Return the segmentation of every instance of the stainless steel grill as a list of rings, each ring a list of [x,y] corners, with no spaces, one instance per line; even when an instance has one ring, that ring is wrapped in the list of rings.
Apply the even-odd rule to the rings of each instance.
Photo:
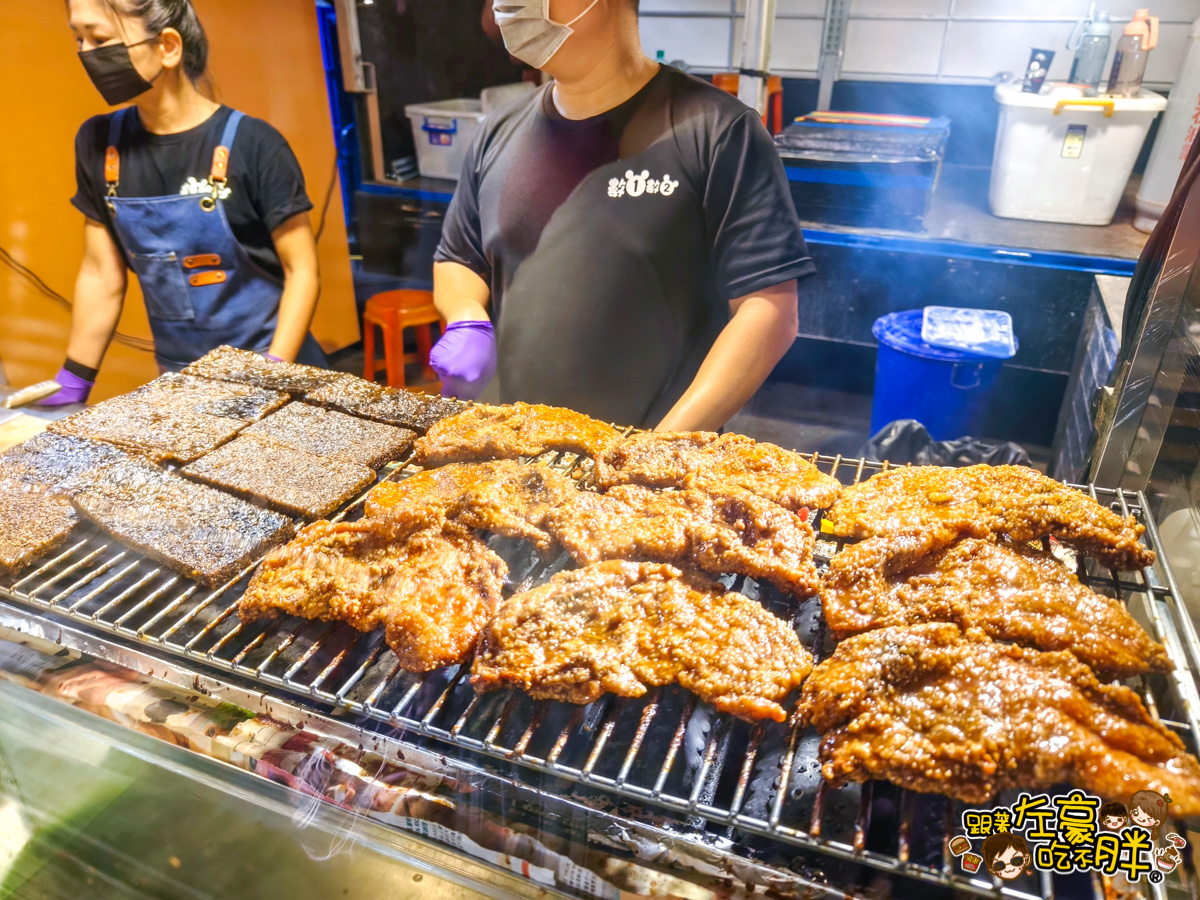
[[[606,697],[586,707],[534,701],[516,692],[475,694],[466,665],[419,676],[402,671],[379,633],[364,635],[344,626],[289,619],[243,625],[235,613],[251,569],[218,590],[207,591],[84,526],[66,549],[26,572],[0,579],[0,596],[255,682],[306,697],[332,708],[357,714],[414,738],[418,736],[486,761],[497,776],[526,784],[576,784],[585,795],[633,802],[677,814],[705,831],[752,843],[759,838],[800,849],[813,866],[829,858],[979,895],[1030,898],[1055,894],[1055,879],[1043,872],[1011,884],[955,873],[948,845],[962,809],[957,803],[877,782],[831,790],[822,780],[817,760],[818,738],[810,729],[772,723],[752,725],[720,714],[680,689],[661,689],[635,700]],[[1196,751],[1200,700],[1191,672],[1200,670],[1200,643],[1162,554],[1154,568],[1120,576],[1081,558],[1076,562],[1080,577],[1096,591],[1121,599],[1166,646],[1177,668],[1171,675],[1134,680],[1147,704]],[[727,584],[761,600],[778,615],[791,618],[798,634],[819,659],[829,648],[817,599],[797,602],[764,585],[740,577]],[[494,538],[490,543],[509,562],[511,589],[526,589],[567,564],[565,558],[545,565],[517,542]],[[1087,487],[1093,498],[1147,524],[1147,542],[1157,550],[1161,541],[1140,495]],[[846,483],[854,483],[888,465],[814,454],[813,463]],[[568,454],[544,459],[569,471],[591,464]],[[818,563],[823,565],[839,545],[831,539],[818,542]],[[416,469],[401,463],[384,472],[386,478],[402,478]],[[1194,871],[1181,869],[1171,879],[1195,887]],[[361,515],[361,497],[339,515]]]

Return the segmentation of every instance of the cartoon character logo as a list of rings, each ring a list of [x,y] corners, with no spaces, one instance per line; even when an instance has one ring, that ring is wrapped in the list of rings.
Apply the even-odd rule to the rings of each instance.
[[[1021,835],[1008,832],[998,832],[990,836],[984,841],[981,851],[986,867],[990,873],[1003,880],[1012,880],[1018,877],[1030,867],[1033,857],[1025,840]]]
[[[1179,851],[1176,847],[1173,846],[1161,849],[1155,852],[1155,863],[1158,869],[1165,873],[1173,872],[1175,868],[1182,863],[1182,858]]]
[[[1128,808],[1130,820],[1133,824],[1147,829],[1153,841],[1159,841],[1161,826],[1165,820],[1169,799],[1154,791],[1144,790],[1133,794]]]
[[[1128,822],[1128,814],[1124,804],[1117,802],[1108,802],[1100,810],[1100,821],[1103,828],[1110,831],[1118,831]]]

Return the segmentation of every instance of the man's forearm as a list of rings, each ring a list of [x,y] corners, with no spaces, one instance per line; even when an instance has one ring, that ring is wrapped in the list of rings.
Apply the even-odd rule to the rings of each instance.
[[[439,262],[434,264],[434,303],[442,319],[448,324],[463,321],[489,321],[488,305],[490,298],[490,287],[479,275],[467,267],[451,262]]]
[[[316,271],[298,270],[287,274],[280,302],[278,322],[269,351],[270,355],[288,361],[294,361],[310,329],[320,292],[320,278]]]
[[[67,352],[68,358],[91,368],[99,369],[117,327],[123,305],[124,287],[118,290],[103,279],[85,270],[81,270],[76,283],[71,330]]]
[[[661,431],[716,430],[725,424],[752,397],[794,341],[796,333],[794,306],[789,311],[778,303],[761,297],[750,297],[743,302],[711,348],[689,388],[655,429]]]

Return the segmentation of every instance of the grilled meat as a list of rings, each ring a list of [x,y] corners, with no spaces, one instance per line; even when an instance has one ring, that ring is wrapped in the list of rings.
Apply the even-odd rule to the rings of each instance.
[[[549,512],[579,494],[574,482],[562,473],[543,465],[522,465],[509,459],[477,464],[454,464],[420,472],[400,482],[384,482],[371,491],[366,502],[366,516],[398,516],[407,521],[432,523],[441,518],[447,518],[466,528],[475,528],[529,541],[544,555],[552,548],[553,540],[545,525]]]
[[[124,395],[103,402],[49,425],[48,430],[57,434],[107,442],[157,461],[188,463],[231,439],[247,425],[238,419],[198,412],[188,408],[174,408],[167,404],[141,403]]]
[[[597,483],[604,489],[623,484],[640,484],[653,487],[685,487],[691,481],[702,490],[706,484],[736,485],[795,512],[803,508],[826,508],[835,501],[842,487],[837,480],[820,472],[813,464],[798,454],[768,443],[761,443],[738,434],[645,432],[629,436],[596,460]]]
[[[628,697],[642,696],[649,687],[677,683],[721,710],[749,720],[766,718],[782,721],[787,717],[781,702],[809,673],[812,659],[790,627],[756,603],[701,576],[666,565],[610,561],[556,574],[547,584],[506,600],[481,636],[471,681],[481,690],[518,686],[534,697],[586,704],[609,692]]]
[[[250,427],[245,433],[306,452],[375,468],[400,457],[411,448],[416,435],[413,431],[362,419],[332,410],[321,409],[302,403],[294,402]]]
[[[487,459],[508,459],[537,456],[548,451],[569,452],[596,457],[621,438],[615,428],[579,413],[560,408],[522,403],[500,406],[474,406],[433,426],[427,435],[416,442],[415,461],[423,465],[437,465],[448,462]]]
[[[353,377],[348,377],[328,384],[305,396],[309,403],[334,409],[386,424],[424,432],[445,417],[453,415],[466,407],[460,402],[387,387]]]
[[[239,604],[239,615],[246,623],[286,613],[312,619],[346,622],[362,632],[385,627],[385,639],[404,669],[418,673],[463,661],[500,600],[506,564],[468,531],[452,525],[419,529],[385,518],[338,524],[322,521],[305,528],[291,543],[270,553],[259,568]]]
[[[183,468],[180,472],[189,478],[239,495],[287,514],[313,519],[329,515],[375,481],[375,470],[340,459],[319,456],[246,434],[241,436]]]
[[[123,543],[211,588],[224,582],[266,550],[290,536],[293,524],[284,516],[261,509],[222,492],[163,471],[145,460],[132,458],[66,484],[74,507]]]
[[[295,396],[303,396],[332,382],[353,377],[343,373],[300,364],[268,360],[257,353],[221,345],[183,370],[183,374],[202,377],[219,381],[238,383],[268,390],[282,392]]]
[[[383,481],[370,491],[365,500],[364,515],[369,518],[389,518],[428,525],[443,521],[449,508],[456,505],[464,492],[482,476],[479,468],[473,465],[452,465],[434,469],[423,470],[398,481]]]
[[[30,480],[27,471],[21,470],[9,460],[0,461],[0,573],[16,572],[65,543],[77,521],[77,516],[69,501],[45,486]]]
[[[188,409],[202,414],[232,418],[248,423],[257,421],[278,409],[288,402],[287,394],[240,384],[174,373],[167,373],[124,396],[125,400],[174,409]]]
[[[688,559],[692,548],[690,528],[692,517],[689,511],[677,502],[654,502],[655,495],[647,490],[645,500],[635,495],[601,494],[580,490],[578,497],[551,512],[547,523],[554,537],[578,564],[587,565],[605,560],[644,560],[664,562],[678,562]]]
[[[984,803],[1005,788],[1043,789],[1063,781],[1109,799],[1123,799],[1142,789],[1171,793],[1174,813],[1187,818],[1200,812],[1200,765],[1175,734],[1151,717],[1136,694],[1125,686],[1103,684],[1070,653],[1037,651],[993,642],[982,635],[967,636],[951,623],[877,629],[843,641],[831,656],[815,668],[803,688],[800,713],[823,734],[820,751],[823,774],[834,784],[880,778],[919,791],[942,793],[972,804]]]
[[[635,486],[620,486],[603,495],[580,491],[571,503],[562,504],[549,515],[550,531],[578,563],[585,564],[605,559],[646,559],[664,562],[690,563],[711,574],[737,573],[768,581],[783,590],[802,596],[815,592],[819,577],[811,558],[815,539],[811,527],[792,512],[736,486],[721,487],[710,483],[705,490],[692,489],[658,492]]]
[[[1125,519],[1098,504],[1088,496],[1026,467],[978,465],[962,468],[924,466],[888,470],[847,489],[826,516],[837,536],[859,538],[900,535],[943,529],[961,535],[983,538],[1005,533],[1015,541],[1026,542],[1052,535],[1114,569],[1135,569],[1151,565],[1156,555],[1138,541],[1145,528],[1131,518]]]
[[[1172,668],[1164,648],[1137,624],[1119,600],[1098,595],[1085,586],[1052,555],[1025,545],[965,538],[913,561],[895,557],[895,539],[872,538],[844,549],[832,559],[820,591],[826,622],[836,635],[844,636],[883,627],[938,621],[982,629],[989,636],[1047,650],[1068,650],[1104,678],[1119,678]]]

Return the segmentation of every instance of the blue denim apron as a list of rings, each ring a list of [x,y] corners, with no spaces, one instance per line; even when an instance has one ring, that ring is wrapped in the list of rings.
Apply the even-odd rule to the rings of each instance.
[[[119,144],[125,118],[137,112],[133,106],[112,115],[104,173],[113,225],[142,288],[159,366],[177,371],[222,344],[266,353],[275,334],[283,283],[257,265],[235,237],[219,196],[227,181],[229,158],[244,113],[233,111],[216,150],[210,178],[212,194],[133,198],[119,198]],[[327,368],[328,362],[312,334],[308,334],[296,361]]]

